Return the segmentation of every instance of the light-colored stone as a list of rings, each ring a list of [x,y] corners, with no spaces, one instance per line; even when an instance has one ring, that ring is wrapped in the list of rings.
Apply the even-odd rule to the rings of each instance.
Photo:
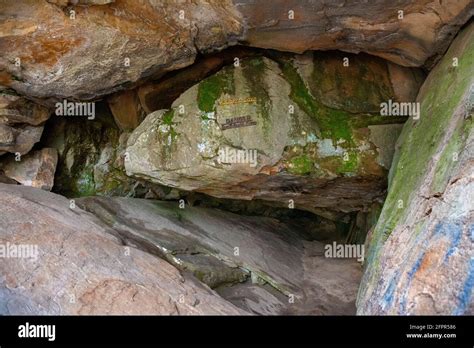
[[[7,257],[0,261],[0,315],[177,315],[224,314],[237,315],[246,313],[223,299],[215,292],[191,277],[182,276],[176,269],[164,260],[132,247],[126,247],[104,227],[100,226],[97,219],[77,207],[71,209],[69,200],[58,195],[29,187],[0,184],[0,245],[11,250],[21,245],[24,250],[31,247],[31,258]]]
[[[164,258],[180,270],[191,272],[202,281],[216,289],[221,296],[250,313],[269,314],[354,314],[356,293],[361,275],[361,268],[355,259],[343,259],[325,258],[324,244],[317,242],[304,242],[291,224],[283,223],[271,218],[243,216],[214,209],[186,206],[182,210],[177,202],[165,202],[125,198],[88,197],[76,200],[79,206],[95,215],[127,244]]]
[[[16,161],[15,158],[11,158],[7,161],[1,164],[0,167],[6,176],[14,180],[23,185],[38,188],[49,191],[51,190],[54,184],[54,178],[58,157],[56,149],[50,148],[44,148],[44,149],[28,153],[27,155],[21,157],[19,161]]]
[[[18,95],[12,90],[0,86],[0,154],[7,152],[25,154],[29,152],[35,143],[39,141],[43,130],[42,124],[50,117],[50,109],[30,101]]]
[[[397,100],[391,84],[386,62],[378,59],[359,58],[351,55],[350,79],[342,86],[346,68],[331,53],[300,56],[276,57],[277,61],[264,57],[242,59],[239,67],[228,66],[189,89],[174,102],[171,110],[163,110],[151,113],[129,137],[125,165],[128,175],[181,190],[202,192],[215,197],[247,200],[256,199],[278,203],[286,208],[292,199],[296,208],[319,213],[318,208],[347,212],[364,209],[384,195],[386,175],[393,151],[393,141],[371,141],[371,125],[386,124],[377,131],[378,139],[386,134],[397,134],[404,117],[383,117],[379,115],[380,103],[389,99]],[[239,151],[248,157],[238,160],[234,155]],[[231,124],[240,118],[245,120],[239,124]],[[413,79],[406,83],[415,85],[419,83]],[[334,81],[340,81],[342,85],[334,85]]]

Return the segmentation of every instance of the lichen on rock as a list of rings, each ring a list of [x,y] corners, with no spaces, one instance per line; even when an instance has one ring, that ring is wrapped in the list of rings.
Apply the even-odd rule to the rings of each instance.
[[[237,65],[229,65],[186,91],[173,104],[171,110],[161,110],[148,115],[144,121],[130,136],[127,147],[128,159],[125,163],[127,174],[156,183],[189,191],[196,191],[223,198],[246,199],[259,199],[279,202],[286,205],[289,199],[295,199],[299,208],[309,210],[319,207],[345,211],[359,210],[383,196],[385,178],[390,162],[393,142],[373,141],[369,126],[383,124],[385,128],[378,128],[378,133],[397,134],[404,117],[382,117],[375,112],[384,98],[399,98],[393,88],[387,62],[351,56],[354,77],[349,91],[341,90],[334,99],[345,100],[349,92],[352,99],[351,104],[327,104],[327,97],[318,88],[322,78],[328,81],[342,75],[346,69],[334,54],[318,53],[301,56],[269,54],[269,58],[265,56],[241,59]],[[415,92],[419,83],[414,74],[408,74],[406,82]],[[345,187],[344,197],[352,197],[344,201],[331,186],[336,179],[336,186]],[[333,69],[323,73],[317,68],[321,61],[329,61]],[[377,82],[376,86],[367,90],[367,85],[356,83],[361,78]],[[358,183],[365,189],[364,195],[360,195]],[[302,189],[306,195],[294,194]],[[329,186],[328,190],[319,188],[325,184]],[[384,161],[379,158],[383,152]],[[409,97],[415,98],[414,91]]]

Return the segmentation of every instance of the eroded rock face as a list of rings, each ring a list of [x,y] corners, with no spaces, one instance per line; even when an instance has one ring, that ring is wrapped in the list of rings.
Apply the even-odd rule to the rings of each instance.
[[[314,241],[303,241],[293,226],[271,218],[243,216],[219,210],[185,206],[182,210],[178,203],[126,198],[87,197],[76,200],[78,205],[95,215],[127,244],[164,258],[183,272],[190,272],[203,282],[216,290],[225,298],[250,313],[265,314],[353,314],[355,310],[355,297],[362,269],[355,259],[338,259],[324,258],[324,244]]]
[[[0,244],[3,248],[0,266],[0,313],[21,315],[132,314],[231,314],[353,314],[355,310],[355,297],[362,267],[353,259],[332,259],[323,257],[324,244],[300,240],[291,226],[270,218],[246,217],[220,211],[194,207],[178,208],[177,203],[125,198],[94,197],[77,199],[77,206],[72,206],[69,200],[59,195],[23,186],[0,184]],[[13,250],[23,250],[14,257]],[[92,211],[94,216],[79,207]],[[333,278],[334,272],[341,274]]]
[[[140,104],[138,96],[135,90],[129,90],[127,91],[121,92],[111,96],[108,99],[108,104],[110,108],[111,112],[118,127],[123,131],[130,131],[136,128],[144,118],[145,115],[143,109]]]
[[[389,0],[375,2],[349,3],[341,0],[328,2],[307,0],[303,1],[278,1],[270,5],[266,1],[218,0],[180,3],[175,2],[122,0],[118,1],[50,1],[20,0],[4,2],[2,6],[3,21],[0,27],[0,83],[13,88],[22,94],[34,97],[92,99],[126,88],[149,77],[158,77],[169,71],[190,65],[198,54],[221,49],[241,42],[257,47],[270,48],[301,53],[307,50],[340,50],[352,52],[365,52],[385,58],[406,66],[420,66],[443,52],[459,28],[473,15],[474,5],[471,0],[452,0],[440,2],[432,0],[400,1],[395,4]],[[64,7],[76,3],[82,6]],[[403,11],[403,18],[399,18],[399,11]]]
[[[396,1],[381,1],[349,2],[342,0],[331,1],[297,0],[276,0],[269,6],[265,1],[233,0],[236,6],[246,20],[246,35],[244,40],[252,46],[302,53],[307,50],[321,50],[336,49],[352,52],[364,52],[379,56],[405,66],[419,66],[424,64],[426,60],[438,54],[442,54],[461,25],[467,21],[474,13],[474,4],[468,0],[452,0],[440,2],[430,0],[412,1],[408,0]]]
[[[198,50],[203,52],[235,43],[235,39],[243,30],[238,13],[229,1],[216,1],[180,4],[174,2],[125,0],[99,6],[60,7],[44,1],[24,0],[16,2],[6,2],[1,5],[4,19],[0,28],[0,50],[5,53],[0,57],[1,84],[10,86],[22,94],[38,97],[51,97],[89,99],[105,95],[146,77],[159,76],[165,72],[189,65],[193,62]],[[21,66],[15,66],[15,58],[20,58]]]
[[[474,313],[473,283],[474,267],[473,263],[474,189],[474,134],[473,130],[474,90],[474,25],[470,24],[456,39],[440,63],[432,70],[420,91],[418,100],[421,104],[421,115],[418,121],[408,120],[398,142],[399,147],[393,163],[388,196],[376,228],[369,239],[370,248],[365,271],[358,297],[358,313],[363,314],[447,314],[457,315]],[[459,66],[453,66],[454,58],[458,58]]]
[[[43,142],[45,146],[56,148],[59,158],[54,191],[69,197],[75,197],[95,195],[144,196],[155,186],[151,184],[145,185],[126,175],[123,162],[126,143],[129,133],[120,131],[115,125],[112,117],[103,105],[98,105],[97,119],[93,120],[82,118],[71,119],[56,117],[49,122]],[[161,188],[156,185],[156,193],[154,197],[164,196],[167,192],[161,192]]]
[[[18,153],[22,155],[29,152],[36,142],[40,140],[43,129],[43,123],[50,117],[50,110],[47,108],[32,102],[18,95],[12,90],[0,86],[0,155],[6,153]]]
[[[43,148],[45,149],[30,152],[17,161],[12,157],[0,164],[0,168],[4,173],[5,176],[23,185],[38,188],[49,191],[51,190],[54,184],[54,179],[58,156],[56,149],[50,148]]]
[[[11,251],[21,245],[24,257],[4,257],[0,263],[0,314],[5,315],[98,315],[113,314],[117,315],[186,314],[226,314],[237,315],[246,313],[223,299],[216,293],[193,278],[181,275],[178,270],[165,261],[135,248],[125,248],[116,237],[112,236],[107,229],[98,224],[98,220],[78,207],[71,209],[69,200],[61,196],[40,190],[21,186],[0,184],[0,244]]]
[[[420,80],[416,78],[418,72],[405,68],[395,68],[405,73],[404,83],[412,93],[400,96],[394,87],[391,71],[385,61],[364,56],[350,56],[350,67],[343,67],[343,57],[337,54],[309,55],[271,59],[264,57],[244,59],[239,67],[227,66],[217,73],[189,89],[174,102],[171,110],[163,110],[151,113],[129,138],[125,166],[129,175],[179,189],[204,193],[217,197],[249,200],[254,199],[277,202],[286,206],[293,199],[297,208],[314,211],[320,208],[344,211],[361,210],[382,196],[385,188],[385,176],[389,167],[394,144],[405,117],[380,117],[380,103],[389,100],[414,99]],[[396,74],[398,83],[401,74]]]

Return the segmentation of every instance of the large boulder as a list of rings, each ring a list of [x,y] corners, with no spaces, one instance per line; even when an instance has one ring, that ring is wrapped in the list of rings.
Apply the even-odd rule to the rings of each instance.
[[[125,159],[125,167],[129,175],[179,189],[200,192],[217,197],[249,200],[256,199],[278,203],[287,206],[292,199],[298,208],[315,211],[321,208],[348,212],[363,209],[384,195],[386,177],[397,136],[406,117],[384,117],[379,115],[380,105],[389,99],[406,102],[414,100],[421,80],[420,71],[400,67],[379,59],[362,55],[349,55],[349,67],[344,66],[344,55],[337,54],[307,54],[302,56],[274,57],[275,60],[264,57],[242,59],[238,67],[228,66],[189,89],[174,102],[170,110],[163,110],[151,113],[129,137]]]
[[[2,259],[0,263],[0,315],[135,315],[204,314],[209,315],[224,314],[237,315],[246,313],[223,299],[215,292],[191,276],[181,275],[178,270],[164,260],[138,249],[122,245],[120,239],[112,235],[96,218],[77,207],[71,206],[70,200],[58,195],[29,187],[0,184],[0,236]]]
[[[236,37],[243,32],[242,20],[230,1],[206,1],[179,3],[174,2],[125,0],[98,6],[80,6],[62,7],[65,1],[58,1],[58,5],[44,1],[23,0],[14,2],[2,2],[2,23],[0,27],[0,49],[3,53],[0,58],[0,84],[10,86],[26,96],[89,99],[108,94],[145,78],[160,76],[166,72],[192,64],[198,52],[221,48],[236,43]]]
[[[300,53],[309,50],[342,50],[352,52],[365,52],[385,58],[406,66],[420,66],[435,59],[442,54],[457,31],[473,15],[474,5],[471,0],[416,0],[361,2],[306,0],[279,0],[271,4],[265,1],[225,0],[183,2],[146,0],[98,1],[55,1],[20,0],[2,2],[2,21],[0,28],[0,84],[10,86],[22,94],[37,97],[92,99],[129,87],[148,78],[161,76],[168,71],[192,64],[198,54],[221,49],[239,43]]]
[[[405,125],[398,144],[398,149],[393,164],[388,196],[376,227],[369,239],[369,252],[358,298],[358,313],[363,314],[402,314],[457,315],[474,313],[473,281],[474,269],[473,259],[474,193],[474,137],[473,126],[474,104],[474,26],[472,23],[457,37],[440,63],[431,71],[420,92],[418,100],[421,104],[420,120],[409,120]]]

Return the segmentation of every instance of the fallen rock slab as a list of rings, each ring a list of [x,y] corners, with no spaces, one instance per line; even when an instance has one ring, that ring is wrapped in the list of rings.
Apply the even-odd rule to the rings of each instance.
[[[71,208],[71,201],[61,196],[31,187],[0,184],[0,249],[2,258],[0,264],[0,315],[136,315],[205,314],[209,315],[224,314],[238,315],[246,313],[223,299],[213,291],[193,278],[182,276],[177,269],[164,260],[132,247],[126,247],[99,223],[96,218],[77,207]]]

